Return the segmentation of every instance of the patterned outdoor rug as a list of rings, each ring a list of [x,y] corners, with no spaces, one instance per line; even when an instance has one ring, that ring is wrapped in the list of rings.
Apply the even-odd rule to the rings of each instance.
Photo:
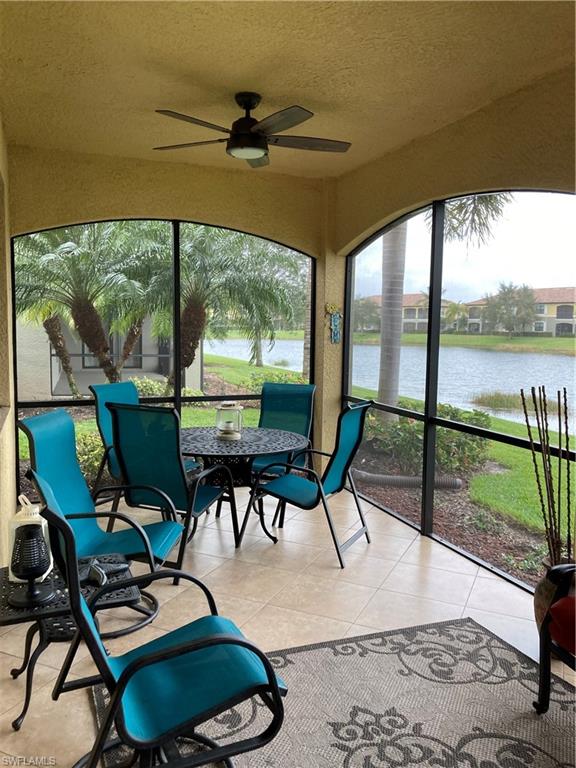
[[[236,768],[370,768],[428,766],[454,768],[573,768],[575,755],[574,736],[575,688],[558,678],[553,679],[550,711],[539,717],[531,707],[537,691],[537,664],[469,618],[287,649],[269,654],[275,668],[288,684],[289,692],[285,702],[285,720],[280,733],[267,747],[232,759]],[[220,742],[249,733],[268,716],[262,704],[250,703],[229,712],[208,724],[203,732]],[[93,690],[98,721],[106,703],[102,688]],[[119,764],[121,755],[107,757],[106,768]]]

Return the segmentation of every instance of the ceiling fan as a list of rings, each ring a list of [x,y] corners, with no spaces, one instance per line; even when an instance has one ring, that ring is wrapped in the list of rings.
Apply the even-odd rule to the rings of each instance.
[[[313,117],[313,113],[297,105],[292,106],[270,115],[259,121],[249,113],[257,107],[261,100],[261,96],[253,92],[240,92],[235,95],[235,100],[239,107],[245,110],[245,115],[235,121],[230,129],[193,117],[170,110],[155,110],[160,114],[176,119],[188,122],[228,134],[227,138],[156,147],[155,150],[169,150],[222,143],[226,142],[226,152],[233,157],[247,161],[250,166],[255,168],[269,165],[269,145],[298,149],[328,152],[346,152],[352,144],[346,142],[314,137],[277,135],[280,132],[296,126]]]

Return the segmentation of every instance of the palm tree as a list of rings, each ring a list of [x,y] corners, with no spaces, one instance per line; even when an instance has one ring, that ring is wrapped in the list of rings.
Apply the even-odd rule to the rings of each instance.
[[[58,308],[58,315],[68,316],[80,339],[95,357],[110,382],[120,381],[119,370],[110,354],[109,335],[110,328],[105,323],[110,320],[113,306],[118,315],[118,307],[133,308],[141,298],[142,290],[138,282],[128,278],[124,270],[132,252],[134,229],[131,222],[105,222],[69,227],[30,235],[17,241],[15,259],[16,275],[15,288],[17,312],[19,306],[24,311],[30,308],[39,316],[50,308]],[[60,342],[54,349],[63,349]],[[132,332],[130,339],[136,340]]]
[[[407,225],[406,220],[388,231],[382,238],[382,281],[381,304],[380,368],[378,392],[378,401],[392,405],[397,405],[398,395],[402,326],[402,298],[403,294]],[[472,195],[450,201],[445,206],[444,240],[459,240],[467,242],[485,243],[491,235],[492,223],[501,217],[505,204],[513,198],[507,193]],[[431,221],[432,209],[427,214],[427,220]]]
[[[456,302],[453,301],[448,303],[445,312],[445,321],[456,330],[461,330],[465,328],[468,317],[468,308],[466,304],[460,301]]]
[[[228,327],[234,324],[246,333],[252,344],[252,361],[257,363],[261,359],[259,350],[264,337],[273,342],[275,332],[274,321],[278,315],[291,316],[291,297],[288,283],[283,278],[289,252],[282,253],[279,246],[240,233],[208,226],[187,224],[181,228],[180,285],[181,319],[180,324],[180,363],[183,369],[193,365],[201,340],[209,327],[214,336],[223,337]],[[170,329],[169,306],[165,303],[168,293],[165,287],[157,293],[155,332],[165,336]],[[174,381],[173,370],[167,384],[172,388]]]

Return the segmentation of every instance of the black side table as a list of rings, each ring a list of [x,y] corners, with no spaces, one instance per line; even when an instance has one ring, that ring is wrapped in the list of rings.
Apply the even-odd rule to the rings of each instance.
[[[13,730],[19,730],[29,707],[31,696],[34,669],[39,657],[52,642],[70,642],[75,635],[77,628],[71,615],[66,586],[56,567],[48,578],[52,580],[55,597],[49,604],[28,608],[17,608],[9,605],[8,598],[13,592],[26,590],[28,585],[10,582],[8,578],[8,567],[0,568],[0,626],[12,625],[20,623],[33,622],[26,635],[23,661],[20,667],[12,669],[10,675],[15,679],[26,671],[26,686],[24,704],[21,713],[12,723]],[[103,596],[102,602],[107,608],[122,607],[135,607],[140,602],[142,595],[137,587],[122,587],[122,581],[132,576],[128,569],[120,573],[108,575],[109,582],[118,582],[118,589]],[[57,684],[60,690],[70,690],[92,684],[94,680],[88,677],[65,686],[64,679],[71,663],[67,659],[67,669],[61,671]],[[98,556],[100,562],[114,564],[125,563],[126,559],[120,555]],[[99,587],[87,584],[82,589],[85,598],[89,598]],[[115,636],[133,631],[133,626],[119,632],[103,634],[103,638]],[[32,643],[38,633],[38,644],[32,653]]]

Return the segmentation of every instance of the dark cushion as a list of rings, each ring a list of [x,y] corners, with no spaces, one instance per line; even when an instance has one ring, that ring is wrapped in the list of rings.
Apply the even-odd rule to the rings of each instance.
[[[551,620],[550,627],[550,634],[552,638],[558,645],[572,654],[576,655],[576,596],[568,596],[559,600],[552,605],[550,609]]]

